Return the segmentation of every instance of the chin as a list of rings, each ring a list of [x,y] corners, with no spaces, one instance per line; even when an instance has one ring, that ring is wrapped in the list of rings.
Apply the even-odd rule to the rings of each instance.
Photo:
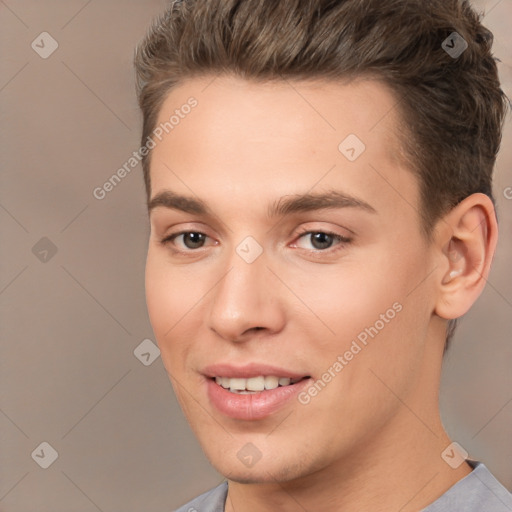
[[[267,460],[263,457],[251,467],[245,467],[240,461],[235,454],[228,459],[224,453],[224,457],[219,456],[216,461],[209,457],[210,462],[215,469],[226,478],[237,483],[250,484],[277,483],[282,483],[292,481],[304,477],[313,472],[307,468],[303,462],[299,462],[288,460],[276,460],[270,453]]]
[[[254,476],[249,477],[249,475],[242,475],[230,473],[231,474],[224,474],[225,477],[231,481],[241,484],[260,484],[268,482],[269,480],[264,480],[263,478],[259,478]],[[275,480],[270,480],[271,482]]]

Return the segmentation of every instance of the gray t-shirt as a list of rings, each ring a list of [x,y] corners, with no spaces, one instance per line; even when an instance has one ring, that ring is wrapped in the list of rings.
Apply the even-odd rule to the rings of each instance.
[[[420,512],[512,512],[512,495],[489,471],[482,462],[471,461],[467,462],[474,468],[472,472],[455,484],[434,502]],[[228,488],[227,481],[223,483],[179,508],[176,512],[224,512]]]

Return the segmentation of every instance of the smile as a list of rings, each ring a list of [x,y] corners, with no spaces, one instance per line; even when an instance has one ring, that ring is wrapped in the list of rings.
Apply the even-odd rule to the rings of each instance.
[[[303,379],[301,378],[296,378],[292,379],[287,377],[267,376],[257,376],[249,378],[240,378],[220,377],[218,376],[214,378],[216,384],[233,393],[242,394],[252,394],[266,390],[272,390],[280,387],[292,385]]]

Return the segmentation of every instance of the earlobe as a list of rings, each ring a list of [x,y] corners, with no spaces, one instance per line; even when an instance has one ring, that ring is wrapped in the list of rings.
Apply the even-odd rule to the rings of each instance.
[[[435,310],[436,314],[445,319],[452,319],[460,317],[466,313],[477,299],[484,287],[489,273],[497,242],[497,225],[493,202],[488,196],[479,193],[469,196],[456,206],[442,219],[439,231],[438,243],[440,248],[439,255],[440,281],[438,287],[438,297]]]

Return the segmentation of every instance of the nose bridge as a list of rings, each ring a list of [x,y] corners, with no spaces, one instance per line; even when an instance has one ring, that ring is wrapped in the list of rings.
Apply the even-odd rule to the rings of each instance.
[[[224,338],[234,341],[239,340],[247,330],[257,327],[275,331],[280,329],[283,319],[277,296],[277,289],[270,282],[274,277],[267,267],[267,259],[262,247],[252,237],[248,237],[235,247],[226,262],[226,272],[221,280],[216,284],[212,297],[209,321],[212,329]]]

